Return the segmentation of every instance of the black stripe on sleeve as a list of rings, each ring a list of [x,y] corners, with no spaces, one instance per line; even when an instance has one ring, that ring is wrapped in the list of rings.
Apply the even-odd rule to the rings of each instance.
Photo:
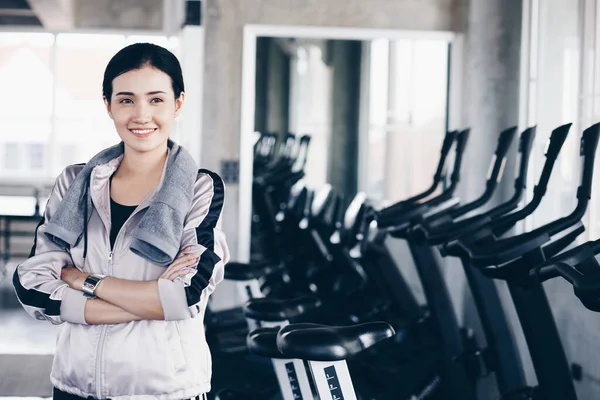
[[[191,306],[199,302],[203,290],[208,286],[210,277],[211,278],[215,265],[222,260],[210,249],[206,249],[200,258],[197,267],[197,271],[191,280],[190,286],[186,287],[186,297],[188,306]]]
[[[59,316],[60,314],[61,301],[51,299],[49,294],[32,289],[27,289],[23,287],[20,281],[18,273],[18,265],[13,275],[13,283],[17,295],[19,299],[24,305],[44,309],[47,316]],[[38,230],[45,222],[45,217],[43,217],[37,225],[34,236],[34,242],[28,258],[35,256],[37,245]]]
[[[13,284],[19,300],[25,305],[31,307],[41,308],[45,310],[44,313],[49,316],[60,316],[60,309],[61,301],[51,299],[49,294],[33,289],[25,289],[21,283],[19,276],[19,269],[18,265],[13,276]],[[38,231],[42,225],[46,222],[46,218],[42,217],[35,229],[35,233],[33,239],[33,245],[31,248],[28,259],[34,256],[37,249],[37,243]]]
[[[18,272],[18,266],[13,275],[13,282],[18,298],[24,305],[44,309],[44,313],[49,316],[60,316],[61,301],[50,299],[50,294],[45,293],[32,289],[27,289],[23,287],[19,279]]]
[[[225,193],[224,188],[224,183],[219,175],[211,171],[204,169],[199,170],[199,172],[207,174],[213,181],[213,195],[207,216],[204,219],[196,231],[209,228],[211,232],[215,228],[222,211]]]
[[[224,185],[222,180],[219,175],[209,170],[202,169],[198,171],[207,174],[213,181],[213,194],[207,215],[196,229],[196,234],[197,242],[206,248],[199,260],[197,268],[197,273],[192,277],[190,286],[186,287],[186,295],[188,306],[191,306],[199,302],[202,291],[207,287],[215,265],[222,260],[214,251],[214,228],[215,228],[221,213],[224,201]]]
[[[28,258],[34,257],[36,249],[37,245],[37,239],[38,235],[37,234],[39,229],[45,222],[45,217],[42,217],[40,221],[36,227],[35,232],[34,238],[34,242],[29,255]]]

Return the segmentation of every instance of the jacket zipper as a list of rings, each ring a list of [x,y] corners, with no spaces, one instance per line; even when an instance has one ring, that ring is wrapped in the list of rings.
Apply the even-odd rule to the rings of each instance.
[[[101,377],[102,359],[104,344],[104,342],[108,328],[108,325],[103,325],[99,341],[96,359],[96,392],[98,399],[102,399],[102,384]],[[144,206],[143,208],[139,208],[134,211],[123,224],[119,230],[114,244],[113,249],[116,248],[117,243],[123,229],[129,220],[138,212],[146,207]],[[108,255],[108,271],[107,275],[112,276],[114,272],[113,258],[114,252],[113,250],[109,250]],[[107,237],[108,242],[110,245],[110,236],[108,233]]]
[[[101,379],[102,359],[104,343],[104,340],[108,329],[108,325],[103,325],[102,330],[100,336],[96,360],[96,387],[97,395],[98,399],[102,399],[102,383]],[[108,254],[108,273],[109,277],[112,273],[113,267],[113,251],[111,250]]]

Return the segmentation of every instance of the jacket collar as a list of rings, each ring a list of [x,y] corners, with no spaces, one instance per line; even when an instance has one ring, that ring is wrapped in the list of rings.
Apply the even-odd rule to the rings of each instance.
[[[106,163],[98,165],[93,168],[90,178],[90,195],[94,204],[107,224],[110,218],[110,191],[109,180],[111,176],[119,167],[125,155],[121,155],[113,159]],[[167,157],[165,161],[159,182],[157,185],[138,206],[134,212],[149,206],[156,196],[163,184],[165,178],[167,165],[171,150],[170,147],[167,147]]]

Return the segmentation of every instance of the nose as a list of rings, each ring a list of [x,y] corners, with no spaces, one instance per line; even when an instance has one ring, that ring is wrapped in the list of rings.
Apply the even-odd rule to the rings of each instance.
[[[141,124],[151,122],[152,118],[151,115],[150,106],[144,102],[139,102],[134,106],[133,119],[132,117],[133,122]]]

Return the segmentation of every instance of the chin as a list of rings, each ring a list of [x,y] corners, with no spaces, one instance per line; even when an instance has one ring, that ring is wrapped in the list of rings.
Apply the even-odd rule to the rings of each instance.
[[[146,152],[154,150],[160,147],[166,147],[168,137],[164,139],[156,137],[151,140],[144,139],[146,140],[141,140],[138,138],[132,137],[134,138],[128,138],[128,140],[124,140],[125,144],[132,149],[139,152]]]

